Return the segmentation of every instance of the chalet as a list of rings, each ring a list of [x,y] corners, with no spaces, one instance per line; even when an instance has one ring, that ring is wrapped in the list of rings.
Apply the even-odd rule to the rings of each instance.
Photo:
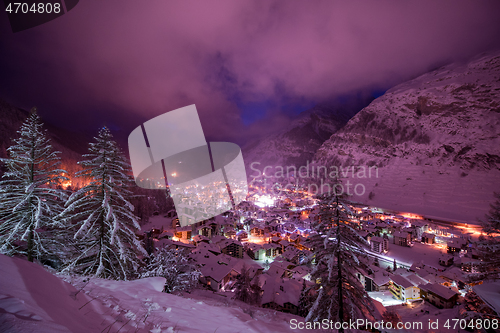
[[[263,248],[265,249],[267,258],[268,257],[274,257],[281,253],[281,246],[277,244],[271,243],[267,243],[269,244],[263,244]]]
[[[422,232],[427,232],[429,228],[429,224],[427,221],[420,219],[412,219],[411,222],[412,227],[413,225],[417,226],[422,229]]]
[[[217,291],[230,289],[232,285],[236,280],[237,276],[241,273],[243,267],[246,267],[247,270],[251,279],[262,273],[263,269],[259,264],[247,265],[246,261],[223,254],[217,256],[205,249],[196,249],[190,256],[201,266],[200,271],[202,275],[200,282],[210,287],[211,290]]]
[[[307,266],[298,266],[292,269],[291,270],[292,274],[292,278],[297,279],[308,279],[309,281],[311,269],[306,267]]]
[[[179,238],[180,239],[190,240],[191,239],[192,229],[191,225],[187,225],[189,226],[180,227],[176,228],[175,237]]]
[[[188,252],[196,248],[193,244],[181,242],[179,241],[175,241],[171,239],[163,238],[163,239],[156,241],[155,242],[155,247],[159,249],[162,248],[166,248],[184,251]]]
[[[458,292],[442,285],[435,283],[428,283],[420,286],[421,292],[421,297],[430,303],[439,308],[452,308],[456,304],[458,297]]]
[[[250,232],[252,236],[264,236],[265,231],[263,227],[255,225],[251,227]]]
[[[453,268],[448,269],[440,274],[439,277],[443,279],[444,281],[443,285],[447,286],[451,286],[456,285],[460,289],[465,289],[469,284],[469,282],[466,275],[460,268],[456,267],[451,267]]]
[[[246,252],[249,257],[255,260],[263,260],[265,257],[266,251],[263,247],[262,245],[254,243],[247,243]]]
[[[462,239],[456,238],[447,242],[447,249],[448,253],[457,253],[467,248],[467,241],[466,241]]]
[[[239,231],[238,231],[236,235],[237,239],[237,240],[242,241],[246,241],[248,238],[248,233],[246,231],[242,230],[241,230]]]
[[[286,261],[280,261],[276,260],[271,263],[271,264],[267,272],[270,275],[276,275],[280,277],[292,277],[293,273],[292,269],[296,267],[296,265],[290,262]]]
[[[381,291],[388,290],[390,285],[390,276],[391,274],[386,271],[381,269],[373,270],[370,274],[364,274],[364,285],[366,291]],[[361,281],[359,277],[357,278]]]
[[[279,242],[279,243],[282,247],[282,254],[286,249],[288,247],[293,247],[294,244],[289,242],[289,241],[285,239],[281,239]]]
[[[375,226],[378,232],[383,233],[389,233],[389,232],[391,228],[387,222],[385,221],[380,221],[375,223]]]
[[[452,265],[453,265],[454,260],[454,256],[450,255],[442,255],[439,259],[439,264],[442,266],[448,267]]]
[[[216,235],[211,238],[212,243],[217,244],[223,241],[227,240],[227,238],[221,235]]]
[[[208,237],[201,235],[196,235],[192,237],[193,243],[195,245],[197,245],[202,242],[209,243],[210,243],[210,241]]]
[[[409,233],[404,231],[402,232],[395,232],[394,235],[393,240],[394,238],[394,244],[402,246],[407,246],[409,247],[411,243],[411,237]]]
[[[366,221],[374,219],[375,215],[374,213],[367,211],[366,211],[359,214],[359,220],[362,221]]]
[[[297,233],[292,233],[294,234],[291,234],[288,238],[289,241],[295,243],[295,244],[299,244],[302,240],[302,236],[301,235]]]
[[[409,233],[410,233],[412,241],[413,239],[417,239],[420,240],[422,236],[423,232],[422,228],[421,228],[416,225],[413,225],[405,229],[405,231]]]
[[[175,209],[172,209],[168,211],[164,217],[171,218],[173,218],[177,217],[177,213]]]
[[[213,228],[209,225],[203,225],[197,228],[197,230],[199,235],[202,235],[206,237],[211,238],[215,233]]]
[[[228,239],[218,243],[218,245],[220,248],[222,253],[223,253],[236,258],[243,258],[243,245],[238,241],[230,239]]]
[[[228,238],[234,238],[236,235],[236,230],[231,226],[226,226],[224,229],[224,236]]]
[[[430,244],[434,244],[435,242],[435,235],[430,233],[425,232],[422,234],[421,241],[423,243]]]
[[[215,255],[217,255],[221,254],[221,252],[220,248],[216,245],[212,243],[201,242],[199,242],[196,249],[198,250],[205,249]]]
[[[403,275],[406,279],[412,283],[415,287],[418,287],[419,285],[428,283],[429,282],[425,279],[421,277],[416,274],[411,272],[408,272],[404,275]],[[420,290],[419,291],[420,293]]]
[[[272,243],[279,244],[282,239],[281,238],[277,236],[274,236],[270,238],[270,240]]]
[[[201,282],[203,282],[213,290],[217,292],[224,289],[224,287],[231,279],[235,279],[238,274],[232,267],[229,263],[221,260],[207,264],[199,269],[202,275],[202,279]]]
[[[288,261],[293,263],[297,265],[302,261],[304,260],[305,256],[304,252],[299,250],[299,249],[293,247],[289,247],[283,252],[282,257]]]
[[[261,303],[263,308],[268,308],[288,313],[297,314],[299,309],[299,301],[302,288],[302,284],[298,281],[293,279],[282,278],[275,276],[266,279],[262,289],[263,291]]]
[[[392,275],[390,279],[391,279],[391,283],[389,289],[395,298],[405,301],[411,301],[420,299],[420,292],[419,288],[413,285],[413,283],[406,278],[400,275]]]
[[[173,232],[164,230],[160,235],[158,235],[157,239],[172,239],[174,237],[174,233]]]
[[[255,219],[251,218],[248,218],[243,221],[243,225],[247,226],[251,228],[253,226],[257,224],[257,221]]]
[[[389,247],[389,242],[388,238],[385,233],[384,237],[379,237],[375,236],[370,239],[370,246],[372,251],[378,253],[384,253],[388,251]]]

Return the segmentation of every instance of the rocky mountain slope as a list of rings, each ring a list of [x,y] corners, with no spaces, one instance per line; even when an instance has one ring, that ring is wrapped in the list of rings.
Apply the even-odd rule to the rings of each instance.
[[[355,175],[349,174],[351,184],[362,184],[357,187],[358,195],[352,196],[353,200],[383,207],[472,222],[485,215],[493,198],[493,191],[500,191],[500,52],[494,54],[482,55],[465,64],[454,64],[444,67],[392,88],[361,111],[348,122],[346,126],[331,136],[318,150],[314,158],[319,165],[350,167],[355,166]],[[371,177],[357,173],[359,166],[373,166],[378,168],[378,178],[373,171]]]
[[[251,163],[257,162],[261,164],[254,164],[254,168],[258,169],[262,171],[265,166],[274,166],[278,165],[283,166],[296,166],[305,165],[307,161],[312,161],[313,157],[317,150],[330,136],[347,123],[351,116],[351,112],[344,112],[344,109],[324,106],[317,106],[302,113],[284,130],[270,135],[243,148],[243,155],[247,169],[247,176],[251,177],[251,175],[257,173],[250,168]]]

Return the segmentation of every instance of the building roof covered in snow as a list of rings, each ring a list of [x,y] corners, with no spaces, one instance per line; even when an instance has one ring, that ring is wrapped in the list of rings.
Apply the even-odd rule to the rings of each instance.
[[[400,275],[392,275],[390,279],[395,283],[400,286],[406,289],[407,288],[414,286],[409,280],[404,277]]]
[[[480,285],[477,285],[472,288],[475,293],[492,309],[500,316],[500,282],[498,281],[496,282],[484,283]]]
[[[302,288],[302,284],[298,281],[293,279],[282,278],[275,276],[266,279],[264,284],[262,288],[263,292],[261,303],[264,304],[273,302],[283,307],[285,303],[289,303],[298,306],[301,292]]]
[[[426,290],[446,300],[452,298],[455,294],[456,296],[457,292],[451,289],[440,284],[432,283],[427,283],[429,284],[422,285],[421,284],[420,289]]]

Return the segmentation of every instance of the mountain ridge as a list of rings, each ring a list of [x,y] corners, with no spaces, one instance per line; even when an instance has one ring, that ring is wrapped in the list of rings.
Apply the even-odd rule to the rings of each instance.
[[[366,188],[363,195],[355,196],[356,201],[404,211],[420,212],[436,216],[475,220],[487,213],[494,190],[498,191],[500,180],[500,52],[479,56],[468,62],[448,65],[391,88],[349,120],[347,124],[323,143],[314,156],[315,163],[322,165],[356,165],[377,166],[380,173],[380,179],[355,179]]]

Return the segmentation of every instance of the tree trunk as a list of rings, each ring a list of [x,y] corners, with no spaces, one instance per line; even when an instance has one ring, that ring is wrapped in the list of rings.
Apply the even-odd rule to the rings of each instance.
[[[29,230],[27,244],[27,257],[28,261],[32,262],[34,261],[33,250],[33,239],[34,233],[33,226],[33,222],[32,222],[29,227]]]
[[[34,243],[33,245],[34,229],[34,225],[35,221],[33,219],[33,215],[31,215],[31,221],[29,227],[28,239],[27,244],[27,251],[28,261],[33,262],[34,260],[33,255],[33,251]],[[31,146],[31,157],[30,174],[29,178],[30,184],[33,184],[34,180],[34,168],[35,146],[35,139],[33,136]],[[28,201],[28,205],[29,209],[31,209],[32,203],[31,193]]]
[[[343,295],[343,282],[341,264],[341,232],[340,228],[339,205],[338,198],[337,196],[336,205],[337,233],[337,240],[338,244],[337,251],[337,256],[338,278],[338,288],[339,310],[338,314],[339,316],[340,327],[339,332],[342,333],[344,332],[343,326],[344,318]]]

